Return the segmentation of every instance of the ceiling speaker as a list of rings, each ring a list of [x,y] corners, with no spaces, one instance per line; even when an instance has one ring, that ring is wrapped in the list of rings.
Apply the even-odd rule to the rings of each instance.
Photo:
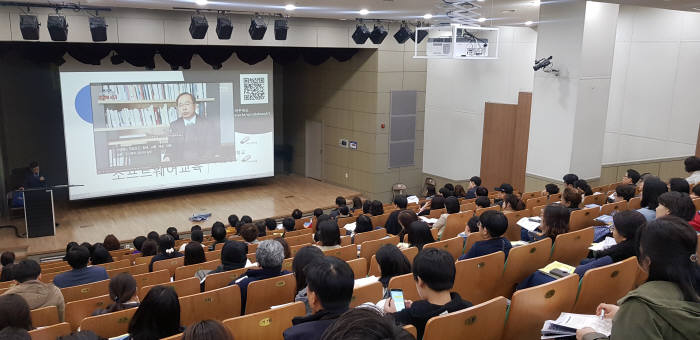
[[[107,40],[107,25],[104,17],[89,17],[89,25],[93,42],[102,42]]]
[[[370,36],[370,32],[366,26],[367,25],[361,24],[363,25],[357,25],[356,29],[352,35],[352,38],[356,44],[364,44],[369,37]]]
[[[203,39],[206,35],[208,28],[208,23],[206,18],[204,15],[196,14],[197,15],[192,15],[191,19],[191,23],[189,29],[189,31],[193,39]]]
[[[219,16],[217,19],[217,23],[216,32],[219,39],[226,40],[230,39],[232,34],[233,27],[230,18],[226,16]]]
[[[275,39],[278,40],[286,40],[287,38],[288,26],[288,21],[285,19],[279,19],[275,20],[275,29],[274,27],[275,35]]]
[[[373,30],[370,34],[370,40],[375,44],[381,44],[388,34],[388,31],[381,25],[375,25]]]
[[[262,40],[266,32],[267,26],[265,22],[262,18],[258,17],[259,18],[255,18],[251,19],[251,24],[249,29],[249,33],[252,40]]]
[[[49,15],[47,22],[47,27],[52,40],[55,41],[66,41],[67,39],[68,24],[67,24],[65,16],[57,15]]]
[[[20,30],[24,40],[39,40],[39,29],[40,23],[35,15],[20,15]]]

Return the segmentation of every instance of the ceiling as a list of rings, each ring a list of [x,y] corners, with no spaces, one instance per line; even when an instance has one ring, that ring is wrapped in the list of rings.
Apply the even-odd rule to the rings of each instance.
[[[443,0],[241,0],[208,0],[206,5],[198,5],[199,0],[53,0],[23,0],[28,2],[47,3],[79,2],[83,5],[171,10],[178,7],[246,12],[281,13],[295,17],[308,17],[353,20],[357,18],[396,20],[425,21],[431,24],[450,21],[444,14],[449,10]],[[476,15],[487,19],[481,26],[510,25],[522,25],[527,21],[537,22],[539,15],[539,6],[532,0],[485,0],[474,3],[482,7],[474,11]],[[698,11],[693,8],[700,8],[700,0],[600,0],[606,2],[689,11]],[[293,11],[286,11],[283,6],[293,3],[297,8]],[[431,13],[434,17],[430,20],[422,20],[425,13]],[[551,1],[581,1],[579,0],[542,0],[542,6]],[[369,14],[363,16],[358,13],[360,9],[369,9]]]

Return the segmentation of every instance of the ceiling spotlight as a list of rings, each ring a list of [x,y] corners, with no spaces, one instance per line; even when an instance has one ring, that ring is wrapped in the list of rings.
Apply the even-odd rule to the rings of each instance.
[[[540,6],[540,0],[535,0],[531,2],[530,5],[534,7],[539,6]]]
[[[410,37],[413,33],[413,32],[408,26],[406,22],[402,22],[401,26],[397,32],[393,36],[398,43],[401,44],[405,43]]]
[[[191,23],[189,29],[190,34],[193,39],[203,39],[206,35],[208,28],[208,24],[207,20],[205,16],[200,14],[196,14],[191,16]]]
[[[419,45],[423,40],[428,34],[429,33],[425,30],[419,30],[417,29],[416,31],[411,33],[410,37],[413,41],[418,43]],[[417,36],[417,41],[416,38],[416,34]]]
[[[49,15],[47,22],[47,27],[52,40],[55,41],[67,41],[67,36],[68,24],[67,24],[65,16],[59,15]]]
[[[485,2],[485,0],[477,0],[477,2]]]
[[[226,16],[217,16],[217,23],[216,32],[219,39],[223,40],[227,40],[231,38],[233,28],[230,17]]]
[[[369,14],[369,10],[365,9],[361,9],[359,12],[359,14],[365,16],[363,15],[367,15]]]
[[[533,22],[531,21],[526,21],[524,24],[527,26],[529,26],[533,24]]]
[[[262,40],[266,32],[267,26],[265,22],[262,17],[257,16],[251,19],[251,24],[249,29],[249,33],[252,40]]]
[[[107,41],[107,25],[104,17],[95,16],[89,18],[89,25],[91,33],[92,39],[95,42]]]
[[[479,22],[485,22],[487,19],[483,17],[481,17],[476,20]]]
[[[356,25],[356,29],[352,35],[352,38],[356,44],[364,44],[366,41],[370,36],[370,32],[366,26],[367,25],[361,24]]]
[[[204,6],[208,4],[208,0],[195,0],[194,3],[200,6]]]
[[[39,28],[40,24],[38,21],[37,16],[33,15],[20,15],[20,30],[24,40],[39,40]]]
[[[374,28],[370,34],[370,40],[375,44],[381,44],[388,34],[388,32],[384,27],[383,25],[379,24],[374,26]]]
[[[432,19],[433,15],[430,13],[428,13],[424,15],[423,18],[427,20],[428,20]]]
[[[286,40],[287,36],[288,28],[288,24],[287,19],[276,19],[275,22],[274,33],[275,31],[275,40]]]
[[[284,7],[286,11],[294,11],[296,8],[297,7],[293,4],[286,4],[288,5],[284,5],[286,6]]]

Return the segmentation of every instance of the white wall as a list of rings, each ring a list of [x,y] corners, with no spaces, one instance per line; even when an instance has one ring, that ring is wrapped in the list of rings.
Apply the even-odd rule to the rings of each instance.
[[[427,74],[423,166],[423,172],[453,180],[463,180],[480,173],[481,147],[482,143],[484,106],[485,102],[517,103],[518,92],[532,92],[533,76],[533,64],[537,39],[537,32],[530,28],[516,27],[501,27],[499,47],[499,60],[475,60],[429,59],[427,65]]]
[[[609,104],[605,131],[603,164],[649,160],[690,155],[694,153],[700,116],[700,13],[695,13],[629,6],[621,6],[617,30]]]

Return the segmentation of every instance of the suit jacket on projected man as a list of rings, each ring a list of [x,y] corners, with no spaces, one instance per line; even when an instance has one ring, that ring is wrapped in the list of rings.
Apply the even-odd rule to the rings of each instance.
[[[186,126],[183,118],[181,117],[174,121],[170,125],[170,133],[168,139],[171,146],[167,154],[172,162],[192,164],[194,163],[212,161],[214,156],[216,129],[217,127],[200,115],[196,115],[195,122]]]

